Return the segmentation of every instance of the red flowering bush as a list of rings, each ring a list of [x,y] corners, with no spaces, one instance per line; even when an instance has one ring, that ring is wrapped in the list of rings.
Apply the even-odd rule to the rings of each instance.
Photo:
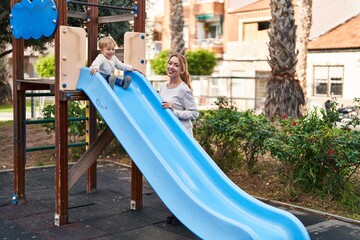
[[[265,146],[269,150],[270,154],[281,162],[281,172],[286,180],[289,187],[295,187],[307,192],[318,192],[336,197],[345,186],[351,177],[357,170],[360,166],[360,133],[356,131],[349,131],[345,129],[340,129],[335,127],[332,120],[327,118],[329,117],[324,110],[317,110],[310,112],[300,120],[283,117],[275,123],[278,130],[273,137],[265,140]]]
[[[258,156],[267,152],[280,163],[275,164],[292,194],[300,194],[304,192],[316,193],[343,200],[349,196],[355,196],[350,202],[358,207],[360,203],[359,190],[353,187],[352,182],[354,173],[360,169],[360,132],[352,131],[347,128],[337,128],[334,122],[337,112],[328,112],[316,109],[306,115],[301,119],[293,119],[284,114],[275,122],[271,122],[263,115],[256,115],[251,111],[240,112],[225,98],[218,98],[216,103],[219,109],[202,112],[200,118],[195,121],[194,135],[200,144],[225,172],[239,167],[246,166],[249,174],[256,174],[258,160]]]

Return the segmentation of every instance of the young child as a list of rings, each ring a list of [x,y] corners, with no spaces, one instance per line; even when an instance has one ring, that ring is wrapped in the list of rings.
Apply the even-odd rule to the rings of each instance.
[[[116,77],[113,73],[115,68],[124,71],[133,71],[133,67],[130,65],[121,62],[115,55],[115,51],[116,43],[114,39],[110,36],[102,37],[98,42],[98,46],[101,52],[95,59],[92,63],[90,67],[90,73],[94,75],[97,71],[104,77],[109,84],[113,90],[115,84],[121,87],[126,90],[129,86],[131,82],[131,78],[120,79]]]

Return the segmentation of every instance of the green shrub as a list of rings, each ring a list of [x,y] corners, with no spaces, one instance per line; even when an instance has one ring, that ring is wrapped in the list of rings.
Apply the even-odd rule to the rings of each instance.
[[[220,98],[215,102],[218,107],[218,110],[201,111],[200,117],[194,122],[194,135],[198,142],[224,172],[240,167],[241,159],[239,147],[240,147],[238,135],[239,135],[237,124],[241,115],[236,109],[236,108],[229,103],[226,98]]]
[[[360,166],[360,136],[359,132],[340,129],[336,128],[332,122],[334,113],[328,114],[322,110],[320,112],[316,110],[309,113],[300,120],[292,119],[285,116],[277,121],[277,130],[274,137],[266,140],[265,144],[272,156],[277,158],[282,164],[282,173],[286,177],[288,187],[296,187],[307,192],[318,192],[323,195],[327,195],[333,197],[338,197],[342,190],[346,185],[350,178],[357,170]]]
[[[341,128],[337,127],[335,121],[339,119],[335,105],[328,111],[316,109],[307,113],[302,119],[295,119],[289,118],[285,115],[274,122],[270,122],[264,114],[256,115],[252,110],[240,112],[224,97],[219,97],[216,102],[218,109],[214,110],[201,111],[201,115],[194,123],[194,135],[199,143],[224,172],[238,168],[245,162],[249,174],[255,174],[259,156],[269,153],[280,164],[274,163],[279,171],[280,177],[285,180],[287,192],[293,196],[301,194],[305,192],[337,200],[343,206],[349,209],[359,209],[360,201],[359,187],[356,183],[360,167],[360,132],[351,130],[346,124]],[[357,117],[351,120],[353,125],[359,121]]]
[[[241,166],[242,161],[245,161],[248,173],[253,174],[260,154],[264,154],[266,149],[264,143],[265,139],[272,137],[274,133],[274,128],[265,115],[256,115],[253,111],[249,110],[244,112],[239,112],[226,97],[219,97],[215,103],[219,109],[211,110],[201,112],[199,119],[195,121],[194,134],[195,137],[203,148],[224,171],[235,169]]]
[[[86,128],[85,124],[85,120],[80,120],[82,121],[70,121],[69,123],[69,127],[68,134],[70,143],[71,142],[76,142],[78,138],[84,137]],[[68,117],[71,118],[78,118],[85,117],[86,113],[85,106],[83,106],[80,102],[76,101],[72,101],[68,103]],[[55,105],[50,104],[44,107],[42,111],[42,116],[44,116],[39,119],[54,119],[55,117]],[[55,123],[43,123],[42,126],[45,127],[45,131],[49,134],[50,134],[55,131]]]
[[[213,72],[216,65],[216,59],[215,54],[207,50],[200,49],[202,50],[191,51],[187,51],[185,55],[188,63],[189,75],[211,75]],[[155,73],[159,75],[163,75],[167,74],[167,64],[168,58],[170,54],[170,50],[162,50],[151,62],[151,66]]]
[[[163,50],[155,58],[150,61],[151,62],[151,66],[155,73],[155,74],[160,75],[166,75],[167,73],[167,62],[170,54],[170,50]]]
[[[191,51],[187,51],[186,53],[186,57],[188,62],[188,66],[190,75],[211,75],[213,72],[216,65],[216,58],[214,53],[207,50],[201,49],[199,50]]]
[[[36,71],[39,77],[51,77],[55,76],[55,56],[53,55],[49,55],[45,57],[41,56],[37,61],[35,67],[36,67]]]
[[[265,154],[266,150],[264,143],[265,140],[271,138],[274,134],[275,129],[265,114],[256,115],[252,110],[247,110],[249,111],[242,112],[237,126],[239,135],[238,135],[240,142],[240,151],[244,154],[248,173],[251,174],[255,173],[256,168],[256,164],[258,160],[259,155]]]
[[[73,143],[84,140],[86,131],[86,124],[84,119],[80,121],[70,121],[68,127],[69,127],[68,134],[70,143]],[[72,101],[68,103],[68,118],[81,118],[86,116],[86,106],[81,102],[76,101]],[[103,152],[103,156],[111,156],[122,155],[126,154],[126,153],[122,146],[115,138],[107,147]],[[42,111],[43,115],[40,119],[55,119],[55,105],[48,105]],[[71,148],[69,152],[69,158],[78,159],[85,151],[85,147],[83,146],[81,147]],[[107,126],[105,122],[99,113],[97,115],[97,127],[100,134]],[[49,134],[52,134],[55,130],[55,123],[43,123],[42,126],[45,127],[45,131]]]

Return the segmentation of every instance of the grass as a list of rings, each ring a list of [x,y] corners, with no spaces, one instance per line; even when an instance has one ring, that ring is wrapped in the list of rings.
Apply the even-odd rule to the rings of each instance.
[[[12,113],[13,111],[13,104],[11,103],[7,104],[0,105],[0,113]],[[28,99],[26,101],[26,111],[30,111],[31,109],[31,101],[32,100]],[[53,101],[51,100],[46,100],[45,102],[45,106],[49,104],[53,104]],[[35,101],[35,106],[37,110],[39,107],[38,101]]]
[[[0,127],[3,126],[8,125],[12,125],[13,123],[13,121],[11,120],[9,121],[0,121]]]
[[[11,104],[3,104],[5,105],[0,105],[0,113],[8,113],[13,112],[13,105]]]
[[[12,113],[13,111],[13,104],[12,103],[8,104],[0,105],[0,113]],[[26,102],[26,109],[28,112],[31,108],[31,102],[32,101],[28,100]]]

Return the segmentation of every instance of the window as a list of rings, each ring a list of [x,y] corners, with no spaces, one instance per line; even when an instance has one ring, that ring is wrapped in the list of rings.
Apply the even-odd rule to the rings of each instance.
[[[196,39],[200,40],[207,39],[219,39],[222,33],[222,15],[208,14],[203,14],[201,15],[197,15],[196,18],[197,19],[196,26]]]
[[[162,39],[162,33],[154,30],[153,33],[153,41],[161,41]]]
[[[206,30],[206,34],[207,38],[219,38],[221,33],[220,32],[220,24],[218,23],[209,23],[211,24],[206,24],[205,26]]]
[[[270,23],[269,21],[265,21],[263,22],[258,22],[258,31],[268,30],[270,27]]]
[[[270,22],[268,21],[262,21],[258,22],[247,22],[243,23],[243,40],[246,41],[263,40],[267,40],[268,38],[268,31],[270,24]]]
[[[314,66],[314,95],[323,96],[342,96],[343,92],[343,82],[344,70],[344,66]]]

